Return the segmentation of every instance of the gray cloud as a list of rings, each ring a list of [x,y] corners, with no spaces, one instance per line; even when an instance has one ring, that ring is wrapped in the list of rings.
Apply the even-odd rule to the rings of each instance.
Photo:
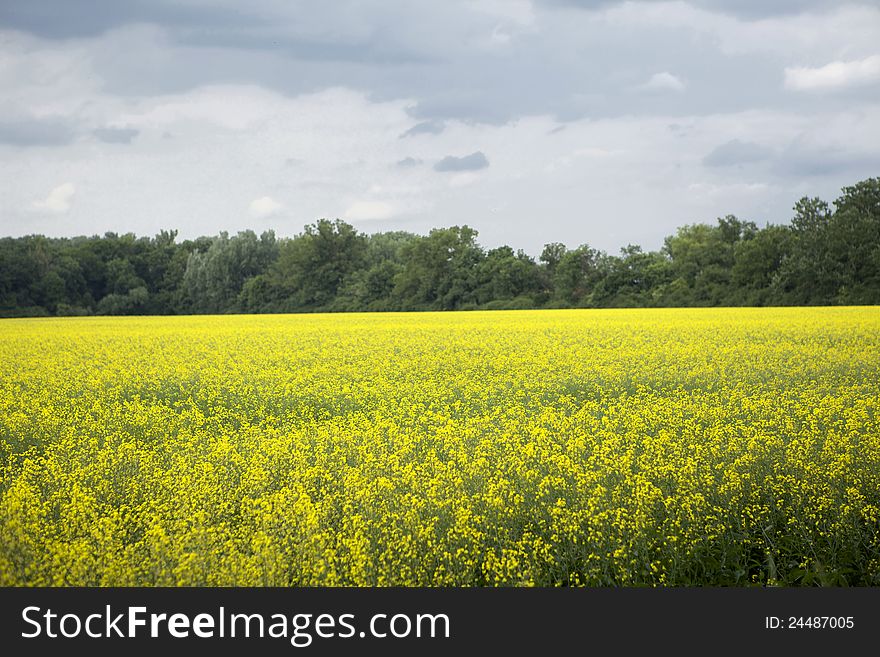
[[[92,134],[101,141],[106,143],[123,144],[130,144],[133,140],[141,131],[133,128],[121,128],[105,127],[93,130]]]
[[[188,4],[163,0],[79,0],[75,3],[68,0],[36,0],[31,2],[5,2],[0,5],[0,24],[15,29],[29,32],[42,37],[58,39],[95,36],[115,27],[136,23],[149,23],[165,26],[198,28],[202,29],[234,24],[242,26],[261,25],[265,21],[252,14],[247,14],[225,6],[221,3],[208,3]]]
[[[119,39],[94,54],[95,70],[109,92],[127,96],[178,93],[206,84],[255,83],[292,96],[338,85],[363,91],[376,100],[413,98],[411,116],[424,122],[427,134],[436,134],[445,119],[501,124],[525,115],[550,114],[564,121],[631,114],[707,113],[723,107],[726,112],[787,101],[779,88],[779,72],[766,56],[740,56],[736,61],[719,52],[709,39],[684,38],[681,29],[642,29],[636,38],[628,25],[599,24],[546,9],[561,3],[539,3],[535,11],[544,13],[539,27],[523,27],[505,13],[506,7],[484,12],[472,5],[454,2],[420,5],[402,0],[342,0],[337,4],[300,6],[280,0],[265,0],[258,11],[248,11],[228,0],[185,5],[164,1],[87,0],[83,3],[50,0],[28,3],[2,3],[0,24],[51,38],[93,36],[114,28],[149,23],[162,29]],[[634,104],[631,91],[659,71],[673,71],[688,82],[688,94],[654,94]],[[617,3],[589,1],[578,6],[603,8]],[[493,40],[500,27],[505,36],[501,41]]]
[[[61,146],[71,143],[74,139],[76,134],[73,124],[69,121],[59,118],[43,119],[27,118],[14,120],[0,120],[0,144],[24,147],[29,146]]]
[[[537,4],[543,5],[552,8],[570,8],[586,10],[594,10],[603,9],[620,3],[624,0],[532,0]]]
[[[691,16],[687,25],[657,26],[625,23],[629,18],[606,21],[590,10],[603,10],[622,3],[596,0],[538,0],[532,4],[533,23],[503,3],[489,7],[455,1],[422,4],[398,0],[341,0],[337,3],[294,3],[287,0],[262,0],[255,11],[231,0],[182,3],[169,0],[84,0],[46,0],[23,3],[0,3],[0,25],[55,39],[100,35],[114,28],[145,24],[159,26],[139,34],[119,36],[92,54],[96,73],[110,94],[135,96],[178,93],[209,84],[257,84],[292,96],[338,85],[366,92],[372,100],[414,99],[410,114],[429,129],[410,134],[435,134],[446,119],[501,124],[527,115],[548,114],[562,121],[628,115],[643,116],[735,112],[755,107],[791,109],[798,101],[782,89],[780,76],[785,67],[809,64],[818,55],[807,47],[804,60],[791,60],[775,50],[729,54],[718,48],[719,37],[699,32],[714,29],[699,16]],[[778,16],[799,10],[832,7],[830,1],[691,0],[690,5],[738,17]],[[687,81],[687,93],[645,94],[635,103],[632,91],[663,70]],[[641,4],[635,2],[625,14],[636,14]],[[556,11],[562,7],[580,7],[583,11]]]
[[[407,157],[400,160],[396,163],[398,167],[409,168],[414,167],[420,165],[422,162],[422,160],[411,157]]]
[[[273,29],[256,29],[248,31],[240,30],[237,26],[217,30],[178,30],[173,35],[174,41],[182,45],[215,48],[219,47],[257,52],[268,51],[296,61],[326,63],[347,63],[359,66],[366,64],[375,65],[428,64],[435,58],[387,41],[376,41],[368,39],[353,41],[324,37],[303,36]]]
[[[718,146],[703,158],[703,164],[712,167],[724,167],[756,162],[768,159],[772,154],[771,150],[754,142],[745,142],[735,139]]]
[[[781,155],[775,165],[775,169],[778,174],[789,177],[824,177],[848,174],[856,177],[863,171],[880,170],[880,154],[874,153],[857,152],[838,146],[819,146],[807,145],[796,139]]]
[[[774,16],[786,16],[814,10],[820,11],[840,6],[841,2],[836,0],[690,0],[690,4],[712,11],[729,14],[744,19],[757,19]]]
[[[710,11],[727,14],[748,20],[774,16],[792,15],[811,10],[822,10],[841,5],[840,0],[687,0],[687,4]],[[549,6],[576,8],[587,10],[596,10],[622,4],[625,0],[536,0],[541,4]]]
[[[443,158],[434,165],[434,170],[441,172],[464,171],[470,171],[482,169],[489,166],[489,161],[481,151],[477,151],[468,155],[460,157],[451,156],[447,156]]]
[[[441,121],[425,121],[415,125],[400,135],[400,138],[404,138],[422,134],[441,134],[445,128],[445,124]]]

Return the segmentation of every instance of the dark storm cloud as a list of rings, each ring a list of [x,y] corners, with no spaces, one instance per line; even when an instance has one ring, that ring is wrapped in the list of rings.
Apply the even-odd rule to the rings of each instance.
[[[61,119],[46,119],[24,118],[26,119],[0,120],[0,144],[23,147],[30,146],[61,146],[71,143],[77,135],[73,125],[68,121]]]
[[[765,160],[771,156],[771,151],[765,147],[753,142],[745,142],[735,139],[718,146],[703,158],[703,164],[712,167],[721,167],[732,166]]]
[[[447,156],[440,160],[434,165],[434,169],[439,172],[471,171],[485,168],[489,166],[489,162],[485,155],[479,150],[469,155],[461,157]]]
[[[130,144],[140,131],[132,128],[120,128],[106,127],[93,130],[92,134],[101,141],[106,143],[123,144]]]

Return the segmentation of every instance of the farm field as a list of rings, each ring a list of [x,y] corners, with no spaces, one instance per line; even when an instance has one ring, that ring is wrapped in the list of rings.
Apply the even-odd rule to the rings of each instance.
[[[880,585],[880,307],[847,308],[491,311],[487,312],[26,319],[0,321],[0,585],[456,585]]]

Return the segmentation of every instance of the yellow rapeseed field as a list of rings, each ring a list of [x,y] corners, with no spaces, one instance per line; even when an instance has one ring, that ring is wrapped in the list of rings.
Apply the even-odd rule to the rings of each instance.
[[[553,585],[880,584],[880,308],[593,310],[444,313],[3,320],[0,325],[0,582],[5,585]]]

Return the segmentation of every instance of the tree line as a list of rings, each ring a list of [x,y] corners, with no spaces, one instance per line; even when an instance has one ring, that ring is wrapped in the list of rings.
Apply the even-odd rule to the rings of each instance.
[[[252,231],[177,241],[177,231],[162,231],[153,238],[107,233],[101,237],[52,238],[39,235],[0,239],[0,316],[98,315],[502,309],[594,307],[747,306],[780,305],[867,305],[880,303],[880,178],[871,178],[845,188],[832,206],[818,198],[804,197],[795,204],[790,224],[763,226],[728,215],[711,224],[683,225],[655,252],[628,244],[615,256],[584,244],[575,248],[548,242],[537,260],[508,246],[486,250],[477,243],[477,231],[467,226],[438,227],[425,236],[401,231],[363,234],[344,221],[321,219],[291,238],[277,238],[271,230],[258,235]]]

